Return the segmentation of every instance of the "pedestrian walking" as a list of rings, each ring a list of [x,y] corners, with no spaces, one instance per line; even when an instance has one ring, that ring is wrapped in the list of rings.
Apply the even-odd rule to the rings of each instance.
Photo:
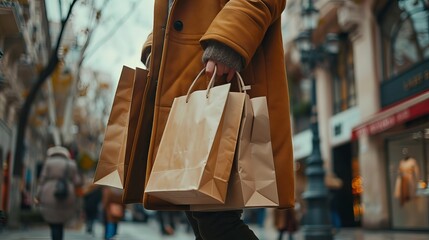
[[[70,154],[67,148],[59,146],[48,148],[47,153],[47,158],[44,163],[41,173],[35,201],[38,206],[43,217],[50,227],[52,240],[62,240],[64,233],[64,226],[68,221],[72,219],[78,209],[76,190],[82,187],[82,181],[76,164],[74,160],[70,158]]]
[[[1,208],[0,210],[0,233],[2,232],[5,225],[6,225],[6,220],[7,222],[6,216],[3,210]]]
[[[281,34],[281,14],[286,4],[286,0],[256,0],[252,1],[232,0],[228,1],[220,0],[193,1],[177,0],[155,0],[154,25],[152,33],[144,44],[142,52],[142,62],[146,63],[149,71],[150,81],[157,82],[153,127],[148,157],[148,162],[153,162],[163,131],[170,108],[175,97],[185,95],[193,79],[204,67],[209,78],[217,66],[217,85],[231,81],[237,71],[241,73],[246,84],[252,87],[247,93],[252,97],[267,96],[268,103],[274,160],[286,162],[293,158],[292,153],[288,89],[286,77],[283,46]],[[185,212],[197,239],[244,239],[248,240],[257,239],[254,233],[241,219],[242,211]],[[171,209],[171,204],[155,198],[145,195],[144,204],[160,209]],[[206,88],[205,83],[197,83],[196,88]],[[293,191],[293,186],[287,186]]]
[[[295,214],[295,210],[293,209],[275,209],[274,212],[274,223],[276,228],[278,232],[278,240],[282,240],[284,232],[288,232],[288,238],[289,240],[293,240],[293,235],[298,229],[298,222]]]
[[[102,197],[102,189],[99,185],[91,184],[85,188],[83,198],[83,205],[84,215],[86,226],[86,232],[89,234],[93,235],[93,226],[96,220],[99,216],[99,208],[101,203]]]
[[[341,203],[340,194],[342,190],[343,185],[343,181],[339,178],[338,178],[336,174],[332,172],[328,172],[325,177],[325,184],[328,190],[328,199],[332,224],[334,228],[334,232],[338,232],[342,226],[341,219],[339,212],[339,207]]]
[[[122,202],[122,198],[123,190],[117,188],[105,186],[103,187],[102,202],[104,211],[105,221],[105,235],[104,239],[107,240],[113,239],[117,235],[119,222],[124,218],[125,205]]]

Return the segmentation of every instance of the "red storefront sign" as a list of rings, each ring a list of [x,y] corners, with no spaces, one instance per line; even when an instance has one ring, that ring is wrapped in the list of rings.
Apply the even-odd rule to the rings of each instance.
[[[400,104],[394,107],[380,112],[376,114],[370,119],[354,128],[352,131],[352,139],[356,139],[364,135],[373,135],[387,130],[397,125],[416,118],[424,115],[429,114],[429,93],[426,93]]]

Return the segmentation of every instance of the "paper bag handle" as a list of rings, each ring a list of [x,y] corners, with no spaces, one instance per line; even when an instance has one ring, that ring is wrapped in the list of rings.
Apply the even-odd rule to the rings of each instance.
[[[191,91],[193,88],[196,82],[202,75],[205,71],[205,68],[203,68],[196,77],[193,81],[191,85],[188,90],[186,99],[186,103],[188,102]],[[217,69],[216,65],[215,65],[213,74],[208,85],[207,91],[213,84],[214,86],[214,81],[216,76],[217,70]],[[208,90],[206,96],[208,99]]]
[[[247,93],[246,91],[246,87],[242,78],[238,71],[236,71],[237,79],[238,84],[239,92],[246,93]],[[207,89],[207,98],[208,96],[208,95],[211,87],[212,88],[214,85],[214,80],[213,82],[210,82],[208,88]],[[210,84],[211,83],[211,86]]]
[[[246,90],[250,89],[250,86],[246,86],[243,79],[238,71],[236,71],[236,74],[239,87],[239,91],[244,93],[248,93],[247,92]]]
[[[216,65],[215,64],[213,74],[209,82],[208,86],[206,90],[206,98],[208,98],[210,90],[214,85],[217,69]],[[246,92],[246,87],[244,82],[241,76],[237,70],[236,73],[238,84],[239,92],[247,93]],[[199,73],[192,83],[188,90],[187,94],[186,103],[188,102],[190,93],[196,82],[201,76],[205,71],[205,68],[203,68]]]

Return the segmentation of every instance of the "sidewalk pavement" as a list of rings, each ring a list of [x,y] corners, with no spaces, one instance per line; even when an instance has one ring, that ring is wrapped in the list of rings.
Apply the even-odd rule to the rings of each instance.
[[[192,232],[186,232],[186,225],[179,225],[174,235],[170,236],[164,236],[160,234],[159,227],[156,221],[151,221],[147,223],[127,222],[120,222],[117,239],[118,240],[191,240],[195,239]],[[334,237],[335,240],[429,240],[429,232],[407,232],[385,231],[374,231],[364,230],[360,228],[355,228],[351,229],[341,229]],[[0,239],[5,240],[49,240],[49,230],[47,226],[40,225],[24,229],[6,229],[0,233]],[[80,229],[65,229],[65,240],[86,240],[103,239],[103,227],[100,223],[96,223],[95,228],[94,235],[85,234],[84,226]],[[255,225],[250,225],[250,227],[256,234],[260,240],[277,240],[277,234],[276,230],[268,226],[263,229],[259,228]],[[294,236],[294,240],[304,240],[302,232],[298,231]],[[286,232],[283,237],[284,240],[289,239]]]

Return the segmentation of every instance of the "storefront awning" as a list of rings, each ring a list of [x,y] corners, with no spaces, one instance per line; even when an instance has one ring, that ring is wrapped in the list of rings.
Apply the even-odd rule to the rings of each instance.
[[[424,115],[429,114],[429,91],[428,91],[418,96],[401,103],[397,105],[382,111],[374,115],[370,118],[357,126],[352,130],[352,139],[354,140],[358,138],[363,135],[373,135],[387,130],[397,125]]]

